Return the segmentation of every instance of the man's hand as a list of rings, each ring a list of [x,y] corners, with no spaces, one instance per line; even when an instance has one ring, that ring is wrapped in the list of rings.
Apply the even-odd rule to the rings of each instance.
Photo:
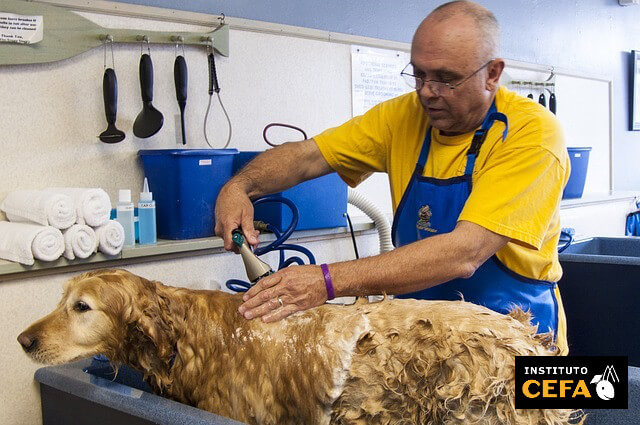
[[[215,234],[224,239],[224,248],[228,251],[235,249],[232,239],[232,231],[241,227],[248,243],[254,246],[258,244],[258,236],[259,232],[255,230],[253,225],[254,209],[250,199],[241,186],[232,180],[225,185],[221,190],[216,201],[215,208]]]
[[[282,319],[296,312],[306,310],[324,304],[328,299],[322,271],[319,265],[305,265],[303,266],[290,266],[260,280],[243,297],[244,302],[239,308],[239,312],[247,319],[262,317],[263,322],[274,322]]]

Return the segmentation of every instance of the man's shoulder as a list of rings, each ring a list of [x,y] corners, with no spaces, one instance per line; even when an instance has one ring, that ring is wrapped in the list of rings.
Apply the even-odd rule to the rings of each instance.
[[[566,149],[562,127],[556,116],[546,108],[533,100],[519,95],[502,87],[496,102],[499,110],[506,115],[509,123],[509,135],[506,142],[510,140],[512,147],[541,147],[553,153],[561,159],[566,155]]]
[[[496,100],[498,110],[507,116],[509,125],[509,132],[504,144],[504,149],[534,149],[539,150],[541,155],[548,153],[554,156],[562,168],[567,168],[569,160],[564,135],[561,125],[556,116],[543,106],[531,99],[521,96],[516,93],[505,88],[501,87]]]
[[[501,86],[497,96],[496,102],[499,112],[503,112],[515,124],[525,125],[530,124],[545,125],[554,128],[559,128],[559,123],[555,115],[546,108],[532,99],[520,95]]]

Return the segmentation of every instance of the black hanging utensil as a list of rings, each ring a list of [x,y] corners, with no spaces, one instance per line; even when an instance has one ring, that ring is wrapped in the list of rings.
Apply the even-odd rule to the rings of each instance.
[[[105,113],[108,125],[106,130],[99,135],[99,138],[102,142],[111,144],[121,142],[125,137],[125,133],[116,128],[115,124],[117,112],[117,80],[115,72],[112,68],[107,68],[104,73],[103,82],[103,94],[105,110]]]
[[[549,100],[549,108],[552,113],[556,114],[557,107],[557,103],[556,97],[554,92],[553,91],[550,95]]]
[[[538,101],[539,104],[546,107],[546,97],[543,90],[543,92],[540,95]]]
[[[153,93],[153,67],[151,57],[147,54],[142,54],[139,67],[141,91],[143,103],[143,109],[138,115],[133,125],[133,131],[134,135],[140,138],[147,138],[152,136],[160,130],[163,124],[163,114],[152,105]]]
[[[182,141],[183,145],[186,145],[185,118],[185,109],[187,97],[187,92],[188,78],[187,67],[185,59],[182,55],[176,57],[174,64],[174,78],[176,93],[176,97],[180,108],[181,116]]]

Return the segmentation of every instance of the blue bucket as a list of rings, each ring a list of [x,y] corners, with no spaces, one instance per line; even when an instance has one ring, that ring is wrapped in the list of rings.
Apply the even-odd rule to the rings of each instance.
[[[215,224],[214,213],[216,199],[221,188],[232,176],[234,156],[239,152],[235,149],[207,149],[197,150],[173,149],[171,150],[142,150],[138,152],[143,164],[145,175],[148,179],[150,189],[156,202],[157,230],[158,238],[175,240],[199,238],[213,236]]]
[[[332,173],[299,184],[287,190],[275,194],[291,200],[299,210],[299,220],[296,229],[301,230],[342,227],[346,226],[345,214],[347,210],[348,187],[336,173]],[[260,220],[284,230],[288,227],[292,219],[292,215],[288,207],[282,204],[269,202],[256,206],[254,213],[255,220]],[[238,154],[234,160],[234,174],[238,171],[248,162],[262,152],[256,151],[245,151]]]
[[[570,159],[571,167],[571,171],[569,179],[563,193],[562,199],[570,199],[581,198],[583,193],[587,172],[591,147],[568,147],[568,152]]]

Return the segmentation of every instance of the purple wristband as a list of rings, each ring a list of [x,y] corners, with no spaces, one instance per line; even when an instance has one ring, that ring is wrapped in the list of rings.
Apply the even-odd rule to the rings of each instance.
[[[326,263],[322,263],[324,264],[321,264],[321,269],[323,273],[325,285],[328,297],[328,300],[332,300],[335,298],[335,294],[331,276],[329,272],[328,266]]]

